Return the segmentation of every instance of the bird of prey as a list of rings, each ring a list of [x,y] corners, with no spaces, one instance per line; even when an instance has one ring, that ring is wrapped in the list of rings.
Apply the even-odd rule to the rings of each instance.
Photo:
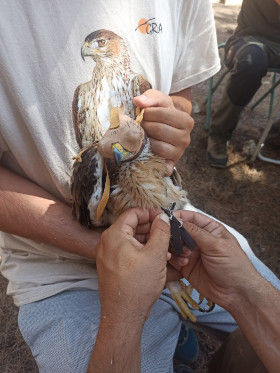
[[[82,58],[89,57],[95,62],[92,77],[90,81],[80,85],[75,90],[72,107],[73,121],[78,145],[82,148],[92,143],[92,140],[99,140],[109,127],[110,123],[110,110],[115,107],[120,107],[122,103],[126,103],[126,114],[135,118],[135,107],[132,101],[134,97],[141,94],[152,87],[143,76],[135,73],[131,70],[130,61],[130,57],[124,40],[119,36],[111,31],[101,29],[89,34],[86,38],[81,50],[81,54]]]
[[[81,149],[74,164],[71,189],[73,201],[72,214],[79,222],[89,228],[110,225],[125,210],[135,207],[151,210],[163,209],[168,212],[175,203],[177,209],[183,208],[187,202],[187,193],[181,188],[179,175],[177,171],[170,177],[165,176],[166,170],[166,160],[153,154],[149,140],[140,124],[144,113],[139,113],[133,104],[133,97],[142,93],[151,86],[143,76],[135,74],[131,71],[128,52],[123,39],[110,31],[100,30],[88,35],[82,48],[82,57],[91,56],[96,63],[91,81],[81,85],[75,91],[73,102],[73,118],[77,141]],[[191,299],[191,288],[185,286],[183,282],[169,282],[168,287],[174,299],[178,305],[184,317],[195,318],[187,306],[186,301],[194,308],[199,309],[199,305]]]
[[[133,104],[133,97],[141,94],[151,87],[150,83],[140,74],[137,74],[132,71],[130,63],[130,58],[125,41],[119,36],[111,31],[102,29],[93,32],[87,36],[81,50],[81,55],[84,60],[87,57],[92,59],[95,64],[93,71],[91,80],[78,86],[75,91],[72,106],[72,115],[75,132],[78,145],[82,149],[101,139],[110,126],[110,114],[112,108],[119,107],[125,102],[126,114],[135,118],[135,107]],[[93,185],[87,191],[83,187],[83,192],[75,189],[75,205],[81,207],[76,209],[78,219],[84,224],[87,220],[87,210],[83,208],[84,202],[89,205],[92,212],[96,211],[102,194],[102,179],[104,162],[97,151],[91,164],[91,169],[88,175],[87,185]],[[106,220],[103,215],[101,219],[96,219],[92,216],[95,225],[103,225]],[[77,189],[80,183],[75,183]]]

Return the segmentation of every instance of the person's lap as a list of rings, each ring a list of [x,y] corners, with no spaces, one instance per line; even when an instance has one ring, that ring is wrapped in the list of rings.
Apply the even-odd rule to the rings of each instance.
[[[98,291],[82,289],[80,290],[67,291],[41,301],[21,306],[19,314],[19,326],[23,336],[29,346],[38,365],[41,373],[62,372],[72,373],[86,372],[97,334],[100,316],[100,305]],[[142,337],[142,372],[156,372],[165,373],[173,372],[172,360],[181,326],[180,314],[176,305],[170,297],[166,289],[154,306],[151,314],[144,327]],[[198,324],[228,333],[234,331],[238,325],[228,312],[216,305],[212,313],[201,313],[194,310]],[[232,228],[225,226],[234,235],[259,273],[279,289],[280,281],[253,253],[246,239]],[[201,212],[189,204],[186,209]]]
[[[20,331],[30,348],[39,368],[40,373],[87,373],[87,368],[96,338],[100,317],[100,305],[98,291],[90,290],[69,290],[44,300],[21,306],[18,319]],[[154,306],[151,314],[144,327],[142,335],[142,372],[173,373],[173,364],[172,360],[180,331],[181,321],[179,315],[169,302],[159,299]]]

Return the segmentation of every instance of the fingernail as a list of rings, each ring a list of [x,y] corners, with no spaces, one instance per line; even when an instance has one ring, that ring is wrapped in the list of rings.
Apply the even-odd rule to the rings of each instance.
[[[164,213],[161,213],[160,215],[160,219],[167,223],[169,225],[170,225],[170,221],[168,216]]]

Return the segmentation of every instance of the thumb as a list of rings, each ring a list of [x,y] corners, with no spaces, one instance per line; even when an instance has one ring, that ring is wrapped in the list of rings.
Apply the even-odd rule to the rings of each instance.
[[[156,217],[153,222],[152,225],[149,238],[144,248],[144,250],[155,251],[160,251],[165,257],[166,259],[166,254],[168,250],[170,238],[170,222],[168,216],[164,213],[159,214],[161,215],[156,216]]]
[[[134,97],[133,102],[135,105],[141,108],[156,107],[164,107],[166,108],[173,107],[173,103],[171,97],[163,93],[160,91],[152,89],[150,89],[146,91],[142,95]]]

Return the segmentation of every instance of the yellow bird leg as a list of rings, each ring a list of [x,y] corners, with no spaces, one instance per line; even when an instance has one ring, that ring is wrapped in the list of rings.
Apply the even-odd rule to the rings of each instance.
[[[198,310],[199,309],[199,305],[191,298],[191,296],[193,289],[190,284],[188,287],[182,280],[177,281],[169,282],[166,285],[178,307],[179,308],[181,313],[184,318],[188,318],[195,323],[196,319],[196,318],[191,311],[187,303],[189,303],[193,308]]]

